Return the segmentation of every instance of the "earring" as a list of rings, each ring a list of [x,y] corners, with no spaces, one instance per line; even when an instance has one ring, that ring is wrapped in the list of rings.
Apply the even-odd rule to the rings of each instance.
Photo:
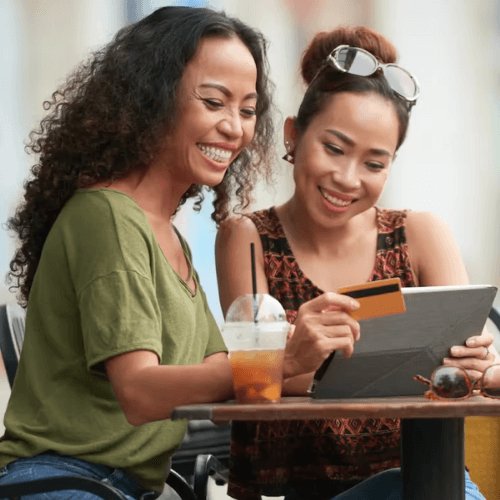
[[[294,163],[294,161],[293,152],[289,151],[291,150],[291,145],[289,141],[285,141],[285,147],[287,151],[287,153],[281,158],[284,160],[292,164]]]

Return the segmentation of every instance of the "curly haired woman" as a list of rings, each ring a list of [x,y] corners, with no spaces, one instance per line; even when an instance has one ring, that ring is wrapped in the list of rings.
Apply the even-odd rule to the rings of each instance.
[[[24,201],[8,224],[22,243],[11,264],[10,282],[20,288],[20,298],[27,307],[26,332],[22,355],[5,418],[6,431],[0,443],[0,483],[14,483],[47,476],[79,474],[110,483],[129,499],[156,498],[162,491],[169,469],[169,458],[181,442],[187,424],[168,420],[172,406],[222,400],[232,396],[232,377],[225,346],[207,304],[186,243],[172,223],[172,216],[188,198],[196,197],[200,205],[203,185],[215,192],[213,219],[219,224],[228,216],[230,195],[235,190],[240,204],[245,207],[257,176],[267,175],[272,142],[271,109],[265,42],[262,35],[241,22],[209,9],[166,7],[119,31],[113,41],[79,68],[44,106],[49,112],[31,138],[30,149],[40,157],[26,186]],[[66,490],[29,498],[96,498],[91,494]]]

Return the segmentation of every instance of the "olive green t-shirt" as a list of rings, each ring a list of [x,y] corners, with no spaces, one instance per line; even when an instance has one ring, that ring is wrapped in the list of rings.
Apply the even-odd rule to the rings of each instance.
[[[181,442],[186,428],[185,421],[164,420],[135,427],[127,422],[103,367],[106,359],[133,350],[151,350],[158,354],[161,364],[187,365],[200,363],[207,356],[226,349],[196,275],[196,290],[193,294],[166,260],[144,213],[130,197],[120,192],[104,189],[78,190],[64,207],[47,237],[29,298],[25,338],[20,363],[5,417],[6,434],[0,442],[0,467],[22,456],[31,456],[50,450],[111,467],[125,468],[141,486],[161,491],[169,469],[169,458]],[[190,258],[187,246],[183,241],[186,258]]]

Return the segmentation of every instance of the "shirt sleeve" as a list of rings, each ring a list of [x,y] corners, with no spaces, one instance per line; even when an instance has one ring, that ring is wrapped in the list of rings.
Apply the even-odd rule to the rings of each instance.
[[[154,243],[144,216],[135,203],[123,203],[128,198],[119,198],[122,203],[115,206],[104,193],[86,194],[85,205],[73,204],[66,223],[63,228],[63,241],[78,305],[86,363],[89,370],[108,358],[130,351],[141,349],[153,350],[161,358],[162,352],[161,329],[161,316],[152,273],[151,249]]]
[[[132,271],[117,271],[105,276],[98,278],[84,288],[79,295],[79,306],[81,317],[81,323],[87,367],[90,370],[98,364],[114,356],[135,350],[150,350],[156,353],[161,360],[162,353],[161,330],[161,316],[152,282],[146,278]]]

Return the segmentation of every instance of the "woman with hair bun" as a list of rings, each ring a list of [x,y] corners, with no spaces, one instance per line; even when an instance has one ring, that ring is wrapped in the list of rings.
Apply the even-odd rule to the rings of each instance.
[[[362,331],[347,313],[337,309],[326,312],[321,300],[326,295],[335,303],[335,290],[340,287],[388,278],[400,278],[403,286],[464,285],[468,280],[458,247],[448,226],[437,216],[430,213],[383,209],[376,205],[383,191],[393,161],[406,136],[411,111],[419,95],[418,83],[409,71],[396,65],[396,49],[385,37],[365,27],[340,27],[330,32],[318,33],[302,56],[302,75],[308,87],[296,116],[287,118],[284,131],[286,158],[292,165],[295,187],[294,195],[283,205],[229,219],[220,227],[216,245],[216,257],[222,309],[224,313],[236,297],[252,290],[250,269],[245,269],[250,243],[256,246],[257,289],[262,293],[269,293],[280,301],[295,329],[288,341],[285,357],[283,391],[285,395],[304,395],[311,382],[314,370],[335,348],[351,354]],[[233,467],[229,492],[234,498],[245,499],[284,495],[287,500],[345,498],[401,498],[399,419],[383,418],[273,422],[233,423]],[[468,339],[466,346],[455,346],[443,363],[463,366],[474,379],[499,358],[492,344],[492,336],[485,331],[482,335]],[[466,473],[467,498],[483,498]]]
[[[44,106],[49,113],[31,137],[29,149],[40,157],[25,188],[24,201],[8,224],[21,241],[11,265],[10,282],[20,287],[20,298],[27,306],[25,341],[5,419],[5,434],[0,442],[0,484],[15,483],[37,478],[77,474],[103,481],[119,490],[128,500],[157,498],[162,493],[173,453],[180,444],[187,426],[185,421],[170,421],[171,408],[184,404],[221,401],[233,396],[232,377],[227,351],[193,267],[188,246],[173,224],[172,217],[187,199],[195,197],[200,205],[204,186],[215,192],[213,219],[219,224],[227,217],[231,192],[235,191],[242,208],[246,206],[255,180],[269,171],[273,140],[266,43],[262,35],[238,20],[205,8],[165,7],[119,31],[114,40],[81,66]],[[86,492],[72,490],[29,496],[33,499],[101,498]]]

